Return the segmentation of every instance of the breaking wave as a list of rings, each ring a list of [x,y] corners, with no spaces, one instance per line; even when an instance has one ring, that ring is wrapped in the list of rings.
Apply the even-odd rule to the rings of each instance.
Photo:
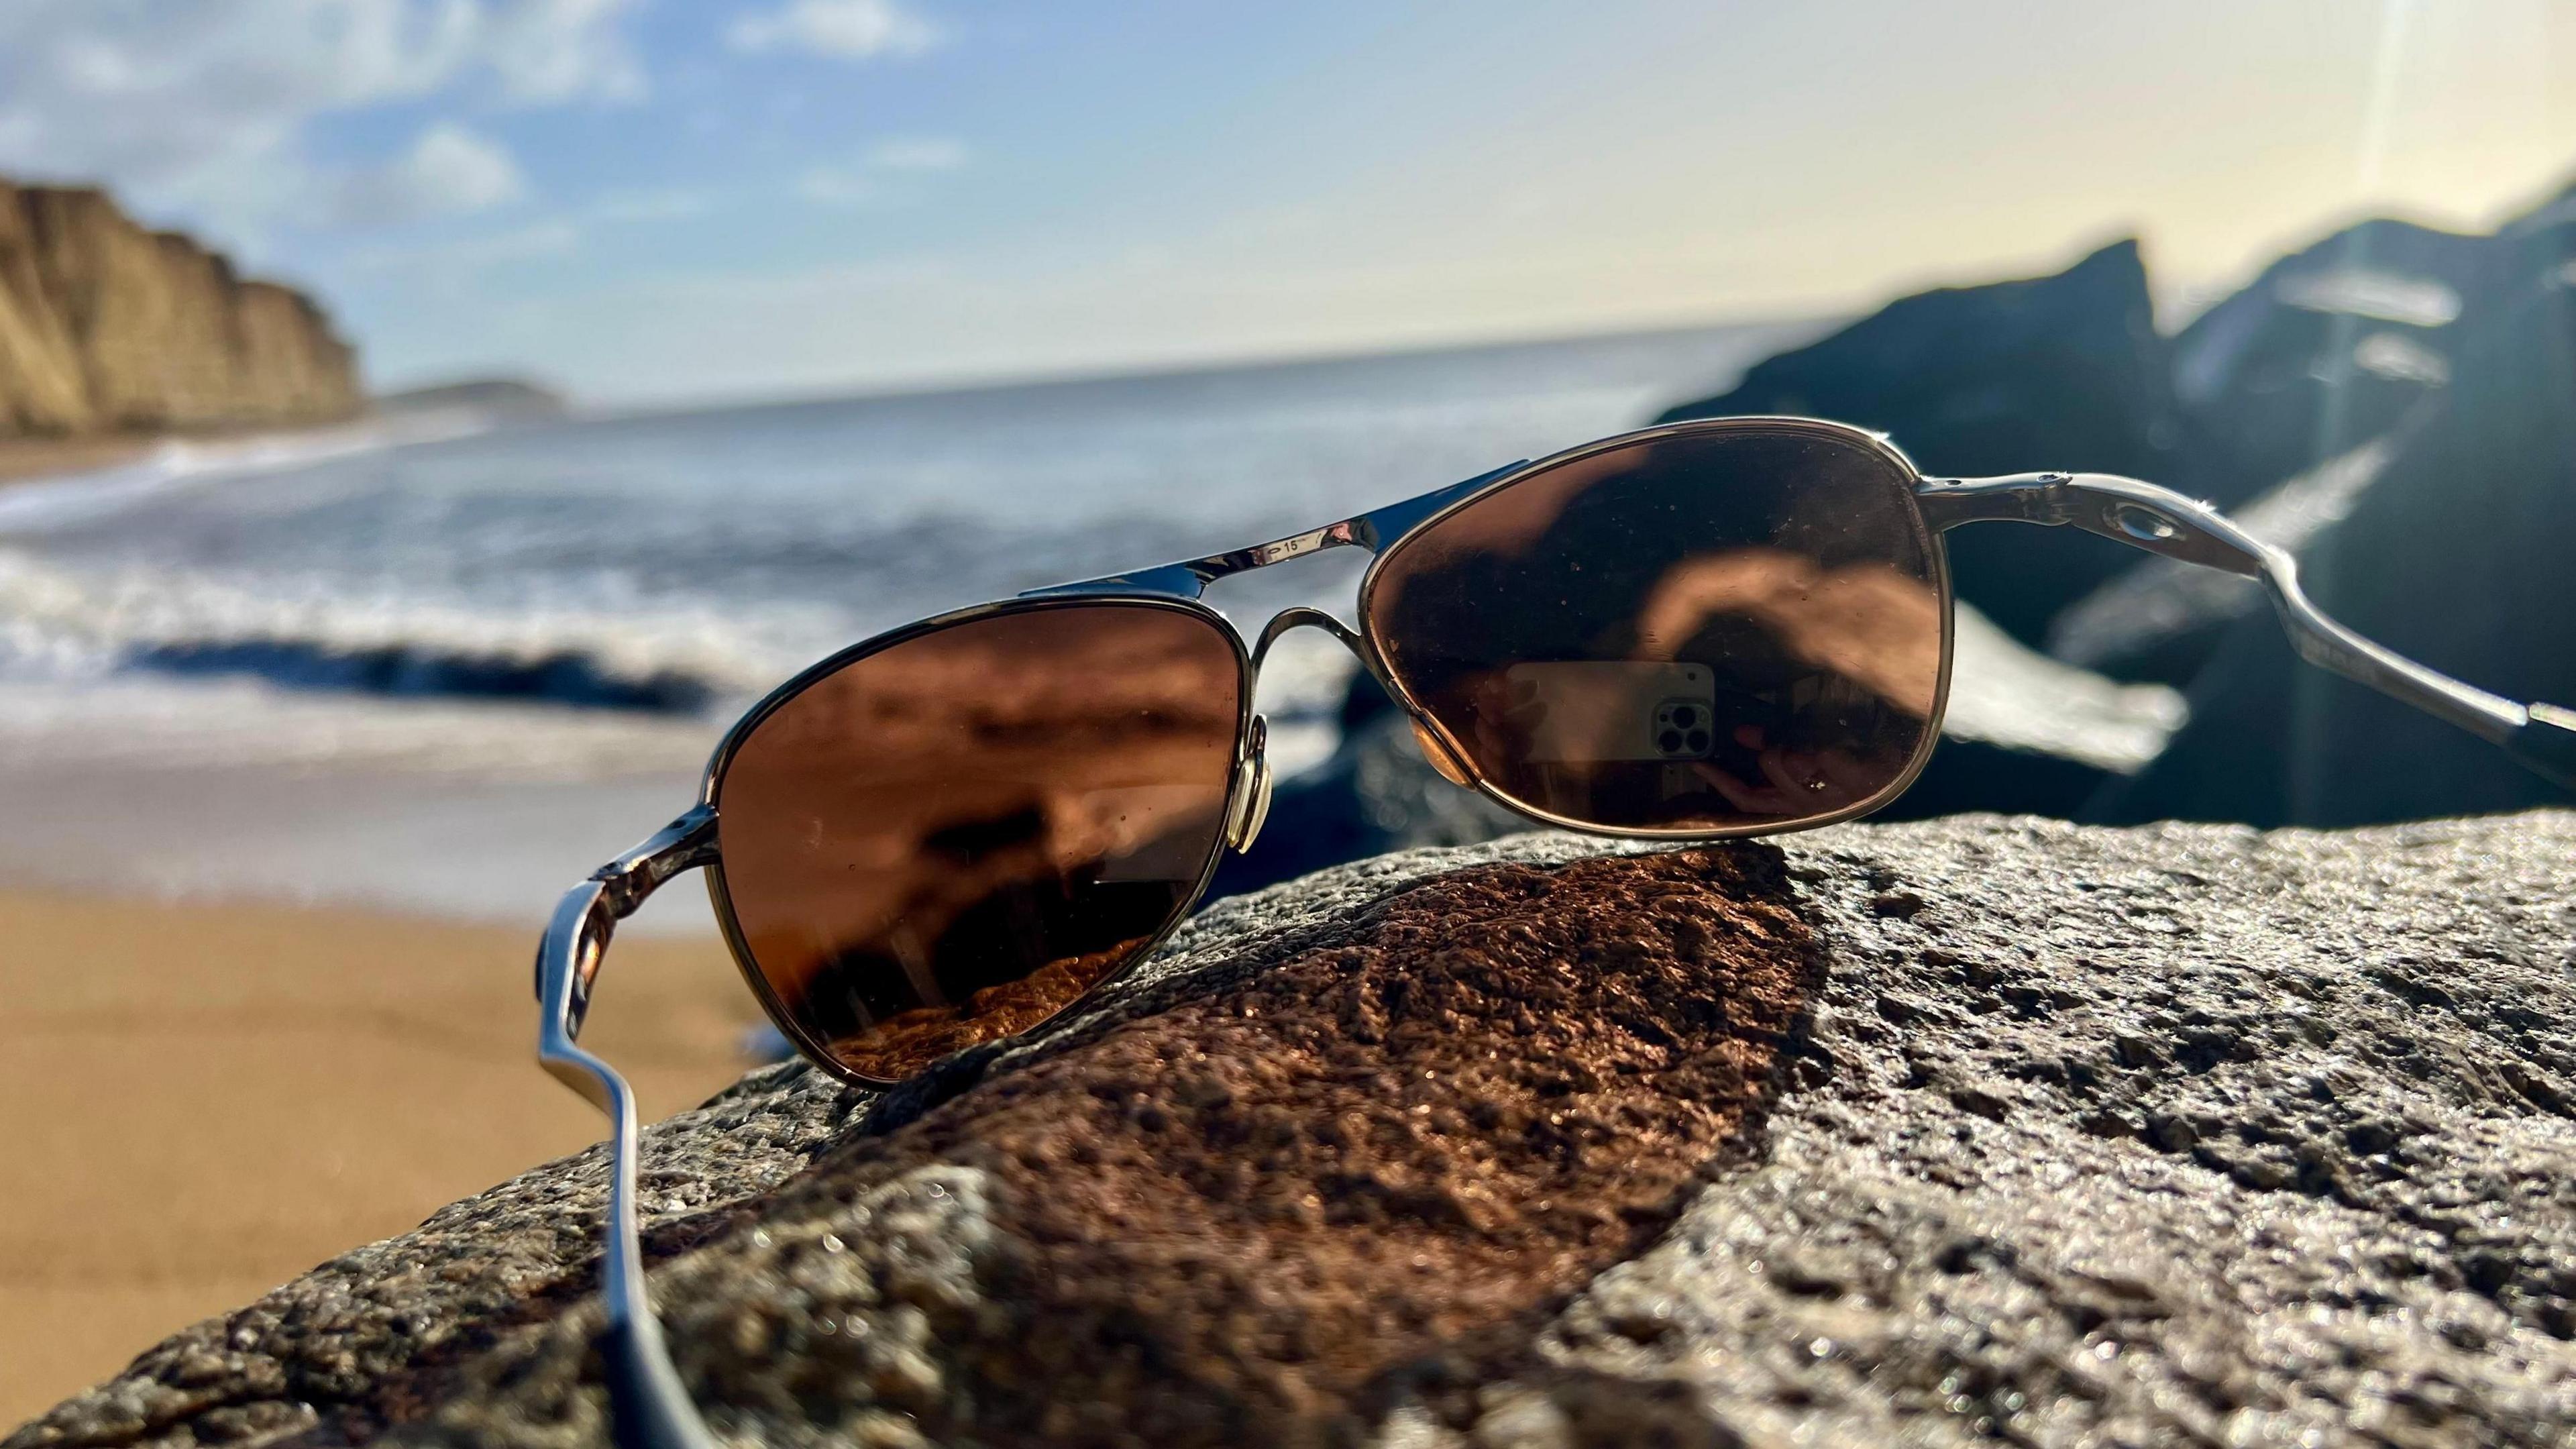
[[[256,589],[211,576],[133,568],[94,574],[0,549],[0,677],[59,681],[138,672],[169,676],[254,678],[281,688],[399,697],[485,698],[672,714],[701,714],[758,693],[841,636],[840,621],[790,609],[743,611],[717,607],[483,609],[453,602],[339,596],[325,587]]]

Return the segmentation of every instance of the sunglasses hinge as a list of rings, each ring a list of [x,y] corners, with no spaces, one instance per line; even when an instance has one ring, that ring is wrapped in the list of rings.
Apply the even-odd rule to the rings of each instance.
[[[716,812],[712,805],[701,804],[691,808],[651,836],[595,870],[588,878],[601,884],[607,904],[619,920],[629,915],[658,887],[679,874],[714,862],[717,858]]]
[[[1920,479],[1914,495],[1928,525],[1937,532],[1968,523],[1983,521],[2017,521],[2055,527],[2075,520],[2067,485],[2073,481],[2070,473],[2046,472],[1966,479],[1954,478]]]

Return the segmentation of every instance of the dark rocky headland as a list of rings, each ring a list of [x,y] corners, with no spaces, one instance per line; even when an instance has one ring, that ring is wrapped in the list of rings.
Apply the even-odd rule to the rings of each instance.
[[[2054,469],[2130,474],[2214,502],[2299,558],[2309,595],[2342,621],[2432,667],[2521,701],[2576,702],[2576,571],[2564,563],[2576,529],[2576,190],[2480,236],[2392,220],[2361,221],[2280,260],[2171,336],[2157,330],[2141,248],[2118,241],[2054,275],[1907,296],[1817,341],[1754,365],[1728,393],[1674,405],[1656,420],[1763,413],[1822,416],[1883,430],[1931,476],[1969,476]],[[1882,820],[1988,810],[2118,824],[2167,818],[2335,827],[2569,803],[2566,795],[2470,735],[2297,661],[2253,581],[2159,559],[2074,530],[1988,523],[1944,536],[1959,597],[2019,643],[2015,658],[1961,655],[1946,737],[1923,774]],[[1326,767],[1283,783],[1271,825],[1251,858],[1227,864],[1220,889],[1245,889],[1386,849],[1477,841],[1519,826],[1509,814],[1448,785],[1420,760],[1382,692],[1363,676],[1345,706],[1346,744]],[[2189,719],[2141,758],[2087,747],[2090,734],[2138,727],[2119,685],[2178,687]],[[2069,708],[2068,679],[2095,704]]]
[[[354,416],[365,404],[354,353],[311,299],[283,285],[241,278],[227,259],[183,235],[146,229],[95,188],[22,187],[0,179],[0,439],[56,439],[330,422]]]
[[[2119,242],[2056,276],[1909,296],[1817,343],[1756,365],[1730,393],[1673,407],[1665,417],[1804,412],[1884,429],[1934,476],[2068,469],[2130,474],[2215,502],[2299,557],[2310,595],[2334,616],[2411,657],[2517,700],[2576,701],[2576,572],[2563,564],[2576,524],[2576,191],[2567,191],[2485,235],[2455,234],[2389,218],[2359,222],[2285,258],[2170,337],[2156,331],[2139,248]],[[2085,768],[2045,749],[1947,748],[1898,810],[1923,814],[1992,807],[2111,822],[2172,818],[2336,826],[2563,803],[2566,796],[2464,733],[2296,662],[2252,582],[2153,559],[2076,531],[1981,525],[1946,535],[1959,595],[2007,631],[2068,665],[2185,689],[2191,717],[2161,754],[2132,774]]]
[[[2546,812],[2338,833],[2175,825],[2117,830],[1999,817],[1836,829],[1767,842],[1637,854],[1558,834],[1383,858],[1217,906],[1096,1008],[1019,1047],[969,1056],[893,1093],[843,1090],[795,1064],[769,1069],[648,1133],[643,1185],[655,1285],[686,1381],[736,1444],[1568,1445],[2555,1445],[2576,1432],[2576,813]],[[539,1168],[151,1349],[124,1375],[17,1431],[4,1448],[376,1443],[572,1446],[605,1442],[591,1334],[601,1154]],[[600,1011],[619,1010],[612,959]]]

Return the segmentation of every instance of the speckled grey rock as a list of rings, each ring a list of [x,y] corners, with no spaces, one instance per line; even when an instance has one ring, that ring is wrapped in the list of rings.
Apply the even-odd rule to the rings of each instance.
[[[2567,1444],[2576,1428],[2576,814],[2547,812],[2333,834],[2183,826],[2111,830],[1990,817],[1836,829],[1781,841],[1798,911],[1826,948],[1826,978],[1788,1040],[1767,1123],[1709,1168],[1637,1250],[1495,1340],[1388,1368],[1364,1396],[1252,1424],[1262,1442],[1456,1446],[1652,1444]],[[1026,1263],[972,1150],[867,1177],[871,1139],[1031,1077],[1050,1060],[1317,952],[1392,893],[1431,874],[1502,859],[1546,866],[1606,849],[1563,835],[1381,858],[1220,906],[1192,924],[1132,986],[1046,1038],[884,1097],[832,1089],[797,1067],[771,1069],[651,1133],[646,1185],[659,1298],[716,1429],[735,1442],[839,1443],[1028,1442],[1029,1432],[972,1429],[975,1395],[1003,1393],[991,1347],[1026,1333]],[[600,1165],[594,1154],[548,1165],[161,1346],[121,1377],[18,1431],[4,1448],[198,1442],[598,1444],[602,1429],[585,1301]],[[1082,1409],[1105,1370],[1067,1367],[1061,1437],[1114,1443]],[[1150,1400],[1157,1383],[1151,1354],[1117,1369]],[[1173,1100],[1204,1088],[1176,1061]]]

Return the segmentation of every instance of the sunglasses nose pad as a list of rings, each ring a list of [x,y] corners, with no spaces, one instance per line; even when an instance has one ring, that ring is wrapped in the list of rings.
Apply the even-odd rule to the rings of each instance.
[[[1474,788],[1472,779],[1448,745],[1431,726],[1419,717],[1414,717],[1411,722],[1418,749],[1425,759],[1444,779],[1462,788]]]
[[[1256,715],[1253,721],[1246,757],[1236,776],[1234,792],[1228,806],[1226,841],[1238,853],[1247,853],[1258,836],[1272,802],[1273,776],[1266,758],[1266,718]]]

